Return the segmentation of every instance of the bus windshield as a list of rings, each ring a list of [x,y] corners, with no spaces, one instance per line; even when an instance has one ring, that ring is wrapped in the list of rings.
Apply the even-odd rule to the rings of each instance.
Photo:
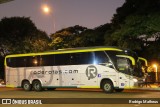
[[[115,66],[116,69],[120,72],[131,75],[139,77],[142,77],[143,76],[142,69],[140,62],[138,60],[138,55],[137,57],[136,53],[132,53],[131,50],[129,53],[123,52],[125,51],[120,52],[114,51],[106,51],[106,52],[110,57]],[[127,55],[133,57],[135,61],[135,65],[133,66],[130,60],[126,58],[121,58],[116,56],[118,55]]]

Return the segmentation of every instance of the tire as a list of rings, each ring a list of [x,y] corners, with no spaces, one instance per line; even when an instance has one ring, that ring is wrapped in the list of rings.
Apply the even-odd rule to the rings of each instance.
[[[52,91],[56,89],[57,88],[47,88],[48,91]]]
[[[40,81],[36,80],[37,81],[33,81],[33,89],[36,91],[42,91],[42,89],[43,89]]]
[[[102,88],[105,93],[113,93],[114,89],[113,84],[110,80],[104,80],[102,83]]]
[[[116,92],[121,92],[125,89],[115,89]]]
[[[22,85],[22,86],[25,91],[31,91],[32,87],[30,83],[28,82],[30,81],[24,81]]]

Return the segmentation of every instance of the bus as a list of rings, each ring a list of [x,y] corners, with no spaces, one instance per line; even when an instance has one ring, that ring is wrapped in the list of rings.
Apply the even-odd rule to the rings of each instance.
[[[7,55],[4,62],[5,68],[5,77],[6,87],[15,87],[22,88],[26,91],[32,91],[30,90],[40,91],[44,89],[53,90],[57,88],[98,88],[102,89],[105,93],[120,92],[126,89],[130,89],[134,88],[139,87],[139,85],[143,83],[143,77],[141,67],[138,62],[138,56],[133,52],[129,50],[126,50],[115,47],[87,47],[83,48],[63,49],[53,51],[37,53],[19,54],[11,55]]]

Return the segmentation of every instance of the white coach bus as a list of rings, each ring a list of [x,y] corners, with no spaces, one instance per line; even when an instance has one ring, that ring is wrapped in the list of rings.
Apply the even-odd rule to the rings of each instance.
[[[7,87],[17,87],[22,88],[27,91],[33,90],[37,91],[41,91],[45,88],[49,90],[51,89],[53,90],[56,88],[70,88],[68,87],[77,88],[101,88],[104,92],[108,93],[112,93],[113,91],[120,92],[124,89],[130,89],[138,87],[143,81],[143,76],[142,72],[141,67],[138,61],[138,58],[134,52],[114,47],[89,47],[87,48],[83,48],[67,49],[59,50],[48,52],[36,53],[22,54],[10,55],[6,56],[5,61],[5,81]]]

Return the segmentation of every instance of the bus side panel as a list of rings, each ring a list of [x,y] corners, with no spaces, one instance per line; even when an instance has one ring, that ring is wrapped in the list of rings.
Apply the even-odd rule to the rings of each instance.
[[[59,73],[58,74],[54,74],[54,75],[58,75],[59,76],[58,80],[59,78],[59,83],[60,85],[58,86],[65,87],[77,87],[80,83],[80,75],[79,70],[80,72],[80,66],[79,68],[77,64],[76,66],[74,65],[70,65],[68,66],[56,66],[54,67],[54,71],[58,71]]]
[[[9,68],[9,66],[6,70],[6,82],[8,86],[16,87],[20,87],[23,79],[24,80],[25,79],[30,81],[31,84],[33,80],[36,79],[40,80],[42,84],[42,86],[47,87],[64,87],[62,86],[71,87],[90,88],[100,88],[100,83],[103,78],[107,78],[111,80],[116,88],[117,86],[118,81],[117,78],[118,78],[117,73],[114,69],[104,66],[100,65],[72,65],[68,66],[57,66],[51,67],[53,66],[43,67],[37,67],[19,68]]]
[[[81,72],[84,72],[82,73],[81,74],[81,83],[80,87],[83,88],[100,88],[100,83],[102,79],[110,79],[113,83],[113,84],[116,88],[118,85],[118,73],[113,69],[105,66],[99,65],[88,65],[84,66],[84,64],[81,68]]]
[[[102,71],[103,71],[101,75],[101,80],[100,78],[99,83],[104,79],[111,80],[111,81],[113,84],[113,86],[117,88],[118,86],[119,88],[119,77],[118,73],[115,69],[103,66],[102,65],[99,69]]]
[[[43,87],[59,86],[60,86],[60,77],[59,72],[55,70],[56,68],[52,66],[45,66],[47,67],[43,66],[45,67],[33,67],[27,70],[28,73],[31,73],[29,74],[28,75],[28,79],[32,82],[34,80],[39,80],[41,83]]]
[[[123,88],[128,89],[130,88],[130,77],[131,79],[130,75],[129,75],[119,72],[119,88]]]
[[[18,86],[17,81],[17,69],[16,68],[12,68],[6,67],[6,72],[5,70],[6,74],[5,77],[6,75],[6,87],[17,87]]]

